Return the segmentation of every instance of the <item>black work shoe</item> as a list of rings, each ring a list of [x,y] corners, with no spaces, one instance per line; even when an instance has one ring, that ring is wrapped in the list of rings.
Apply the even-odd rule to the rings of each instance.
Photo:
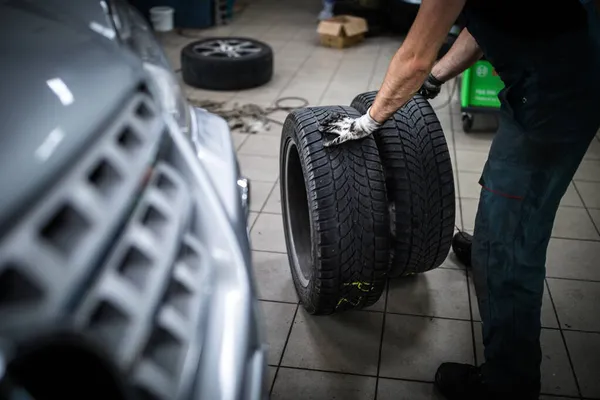
[[[438,368],[435,378],[435,385],[438,391],[448,400],[537,400],[539,396],[531,392],[526,392],[522,391],[497,393],[490,390],[485,383],[480,368],[472,365],[452,363],[444,363]]]
[[[471,252],[472,246],[473,236],[465,232],[457,232],[454,236],[452,242],[452,248],[456,256],[461,263],[466,267],[471,267]]]
[[[481,376],[480,368],[466,364],[444,363],[437,370],[435,378],[435,385],[439,392],[448,400],[481,400],[489,398],[484,396],[485,391]]]

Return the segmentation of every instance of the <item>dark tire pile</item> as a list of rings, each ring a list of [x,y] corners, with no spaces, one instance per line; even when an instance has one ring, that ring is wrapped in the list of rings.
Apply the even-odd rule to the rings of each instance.
[[[450,249],[455,221],[455,202],[453,173],[447,145],[441,126],[433,110],[424,98],[416,96],[400,110],[373,136],[326,149],[323,145],[324,134],[319,131],[319,123],[331,113],[342,113],[355,118],[365,112],[375,99],[376,91],[358,95],[349,107],[318,107],[301,109],[290,114],[284,124],[281,142],[280,163],[282,209],[286,242],[293,281],[302,304],[310,314],[326,314],[373,305],[379,300],[390,277],[402,277],[435,269],[443,263]]]

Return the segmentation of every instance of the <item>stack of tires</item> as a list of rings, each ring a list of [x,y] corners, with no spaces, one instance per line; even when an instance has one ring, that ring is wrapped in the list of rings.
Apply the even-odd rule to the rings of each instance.
[[[367,110],[375,99],[376,91],[358,95],[349,107],[318,107],[301,109],[290,114],[284,123],[280,154],[282,209],[286,242],[294,285],[306,310],[313,314],[326,314],[373,305],[381,296],[389,278],[398,278],[425,272],[441,266],[449,251],[455,224],[455,201],[453,173],[446,140],[436,115],[426,99],[416,96],[393,116],[375,135],[333,147],[323,147],[324,134],[319,131],[319,123],[331,113],[343,113],[356,118]]]

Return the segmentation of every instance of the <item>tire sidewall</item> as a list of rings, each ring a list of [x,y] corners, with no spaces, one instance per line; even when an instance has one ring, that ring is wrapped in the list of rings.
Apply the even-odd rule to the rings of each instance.
[[[280,182],[281,200],[283,221],[284,227],[290,226],[290,222],[288,218],[288,213],[284,208],[288,203],[286,187],[287,181],[287,174],[286,167],[289,147],[294,145],[302,162],[300,162],[305,185],[305,189],[307,196],[311,246],[311,274],[307,286],[303,286],[295,266],[295,260],[293,255],[288,251],[288,258],[290,263],[293,282],[304,306],[309,313],[313,313],[318,307],[317,300],[311,294],[315,295],[318,291],[314,277],[321,268],[321,261],[318,255],[318,243],[315,226],[315,217],[314,213],[316,201],[311,198],[310,189],[306,184],[308,175],[305,166],[307,162],[304,149],[305,143],[298,137],[298,133],[294,126],[288,129],[284,126],[284,135],[282,139],[280,153],[282,158],[280,173]],[[293,248],[292,243],[293,240],[288,229],[284,229],[287,250]]]

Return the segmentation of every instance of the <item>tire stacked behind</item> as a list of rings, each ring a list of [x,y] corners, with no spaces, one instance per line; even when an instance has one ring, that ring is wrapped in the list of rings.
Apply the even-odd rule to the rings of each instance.
[[[282,209],[286,242],[294,285],[305,308],[311,314],[330,314],[337,311],[373,305],[380,298],[386,283],[386,274],[389,269],[389,216],[384,174],[375,140],[371,137],[330,148],[323,147],[323,135],[318,129],[319,123],[332,112],[344,113],[352,117],[359,117],[358,112],[348,107],[317,107],[298,110],[290,114],[284,124],[280,152]]]
[[[393,257],[390,277],[399,277],[428,271],[441,265],[447,256],[450,248],[455,224],[455,195],[453,174],[449,151],[439,120],[426,99],[418,94],[393,116],[375,136],[386,175],[386,184],[392,212]],[[352,103],[353,107],[363,114],[372,105],[377,92],[369,92],[357,96]]]

